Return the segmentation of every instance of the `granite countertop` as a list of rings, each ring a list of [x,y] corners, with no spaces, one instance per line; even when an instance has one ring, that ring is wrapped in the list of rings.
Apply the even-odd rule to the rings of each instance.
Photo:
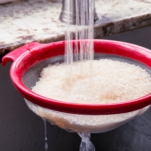
[[[61,0],[22,0],[24,1],[19,1],[7,4],[0,5],[0,54],[6,53],[28,42],[33,41],[38,41],[44,43],[56,41],[64,39],[64,35],[66,27],[66,24],[59,21],[59,17],[61,9],[62,4]],[[94,24],[95,32],[95,38],[113,34],[138,28],[150,25],[151,23],[151,0],[122,0],[124,1],[118,0],[95,0],[95,4],[96,10],[99,20]]]

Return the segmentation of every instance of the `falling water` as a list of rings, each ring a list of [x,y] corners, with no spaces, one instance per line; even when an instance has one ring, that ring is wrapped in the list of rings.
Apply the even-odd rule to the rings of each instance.
[[[71,64],[75,61],[93,60],[94,56],[94,48],[92,38],[93,40],[94,33],[93,29],[94,19],[94,0],[86,0],[88,1],[82,0],[75,0],[75,4],[76,10],[75,15],[76,13],[75,25],[72,25],[70,21],[70,14],[69,12],[67,18],[68,16],[67,29],[65,35],[66,42],[65,47],[65,61],[67,64]],[[84,148],[89,151],[95,151],[95,150],[91,142],[89,141],[90,146],[88,146],[87,140],[91,139],[90,138],[90,134],[86,134],[82,133],[80,135],[82,139],[81,145],[80,147],[80,151],[82,150],[83,151],[83,145],[87,145]],[[48,151],[47,129],[47,124],[45,119],[43,119],[44,125],[44,129],[45,151]],[[70,12],[71,12],[71,1],[69,0],[67,0],[67,11]],[[72,39],[79,40],[79,45],[77,41],[76,41],[74,45],[73,44],[71,41]],[[86,139],[86,143],[84,140],[85,140],[84,137],[89,139]]]
[[[48,151],[48,144],[47,131],[47,122],[44,118],[43,120],[44,124],[44,139],[45,143],[44,141],[45,144],[44,145],[45,151]]]
[[[66,41],[65,48],[65,61],[67,64],[71,64],[71,67],[70,74],[73,74],[73,69],[72,65],[74,61],[82,61],[87,60],[93,60],[94,58],[94,45],[92,40],[94,37],[94,27],[93,29],[94,21],[94,0],[75,0],[75,4],[76,10],[75,14],[76,18],[75,21],[75,25],[72,25],[70,21],[70,17],[71,13],[68,13],[68,17],[67,28],[65,36]],[[95,151],[94,145],[91,143],[90,138],[90,133],[79,133],[80,136],[82,140],[81,139],[80,151]],[[68,12],[72,12],[71,1],[72,0],[68,0],[67,5],[67,10]],[[87,68],[88,68],[91,74],[92,66],[91,61],[90,62],[89,67],[88,67],[85,66],[80,68],[82,69],[86,67]],[[76,41],[74,45],[73,44],[71,40],[72,40],[75,39]],[[77,40],[79,40],[79,45],[77,41]],[[81,74],[83,71],[84,70],[81,70]],[[75,31],[75,34],[72,32]],[[72,83],[72,79],[71,77],[71,81]]]
[[[94,23],[94,0],[86,0],[88,1],[82,0],[75,0],[75,5],[76,9],[75,13],[76,15],[75,21],[75,25],[72,25],[71,21],[70,23],[70,13],[68,13],[68,19],[67,28],[65,36],[66,41],[65,50],[65,61],[67,64],[71,64],[75,61],[92,60],[93,60],[94,56],[94,48],[92,40],[94,37],[94,31],[93,27]],[[67,5],[67,11],[69,12],[73,11],[71,9],[71,2],[72,1],[68,0]],[[78,42],[75,42],[75,44],[73,47],[73,43],[70,41],[74,39],[80,41],[80,46],[78,46]],[[85,39],[87,40],[84,40]]]

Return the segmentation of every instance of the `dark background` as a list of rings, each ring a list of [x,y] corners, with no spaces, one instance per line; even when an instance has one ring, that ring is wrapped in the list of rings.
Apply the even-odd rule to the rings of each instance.
[[[0,63],[0,151],[44,151],[44,130],[43,123],[42,119],[29,110],[25,103],[23,99],[14,88],[9,77],[10,64],[4,67],[3,68]],[[146,113],[141,116],[136,118],[130,122],[119,128],[112,131],[100,134],[92,134],[91,140],[96,148],[96,151],[151,151],[151,108]],[[76,134],[67,132],[55,126],[48,124],[48,133],[49,151],[78,151],[80,142],[80,137]],[[105,39],[119,40],[136,44],[146,47],[151,49],[151,27],[144,27],[146,28],[139,29],[132,31],[115,35],[109,37],[105,37]]]

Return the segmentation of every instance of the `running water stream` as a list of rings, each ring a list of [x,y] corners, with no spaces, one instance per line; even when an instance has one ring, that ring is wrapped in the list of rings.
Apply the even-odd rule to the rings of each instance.
[[[65,63],[70,64],[71,66],[70,74],[74,74],[73,73],[72,65],[74,61],[82,61],[86,60],[93,60],[94,58],[94,45],[92,40],[94,37],[94,27],[93,29],[94,21],[94,0],[75,0],[75,5],[76,9],[75,16],[75,25],[72,25],[70,21],[71,9],[72,9],[71,5],[71,0],[67,0],[67,4],[68,18],[67,26],[65,36],[66,43],[65,46]],[[90,133],[86,133],[80,132],[82,133],[78,133],[81,138],[80,151],[95,151],[95,147],[94,146],[90,140]],[[82,68],[88,68],[90,72],[89,72],[90,74],[92,69],[92,65],[91,61],[88,67],[84,66],[85,67],[81,67],[81,72],[83,72]],[[76,44],[74,46],[72,42],[73,39],[78,40],[74,43]],[[78,42],[79,40],[80,45],[79,47]],[[70,80],[71,80],[72,83],[72,77]]]
[[[94,48],[92,40],[94,37],[94,27],[93,29],[94,21],[94,0],[89,0],[85,1],[81,0],[75,0],[75,4],[76,10],[75,15],[75,25],[72,25],[71,21],[70,23],[70,13],[68,13],[68,19],[66,31],[65,36],[66,43],[65,48],[65,61],[67,64],[71,64],[75,61],[92,60],[93,60],[94,56]],[[71,1],[69,0],[67,0],[67,11],[70,12],[71,12],[72,7],[71,6]],[[80,41],[80,46],[78,46],[78,42],[75,43],[75,46],[72,45],[74,44],[70,41],[74,39]],[[84,40],[85,39],[87,40]]]
[[[44,145],[45,151],[48,151],[48,143],[47,130],[47,123],[46,119],[43,119],[44,127]]]
[[[70,21],[71,9],[72,9],[71,5],[71,0],[67,0],[67,11],[69,12],[67,18],[68,18],[66,31],[65,34],[65,38],[66,42],[65,47],[65,54],[64,58],[65,62],[66,63],[71,65],[71,75],[72,73],[72,66],[73,62],[88,60],[93,60],[94,58],[94,48],[93,41],[92,41],[94,37],[94,27],[93,29],[94,21],[94,0],[75,0],[75,4],[76,10],[74,15],[75,17],[75,25],[73,25]],[[79,135],[81,138],[81,140],[80,151],[95,151],[95,149],[93,145],[90,140],[90,133],[79,133]],[[45,151],[48,151],[47,132],[46,121],[47,120],[43,119],[44,125],[44,129],[45,147]],[[77,40],[73,46],[72,40],[75,40],[73,39]],[[91,70],[91,61],[88,68]],[[81,73],[82,71],[82,70],[83,66],[81,69]],[[79,43],[77,42],[78,40],[79,42]]]

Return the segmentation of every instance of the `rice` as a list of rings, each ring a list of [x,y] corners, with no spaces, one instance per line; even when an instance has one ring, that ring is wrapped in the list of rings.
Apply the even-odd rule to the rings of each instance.
[[[123,62],[115,61],[107,59],[100,59],[102,60],[97,60],[81,62],[77,62],[72,65],[61,64],[59,65],[50,65],[42,70],[40,79],[32,89],[34,92],[46,97],[54,99],[68,102],[96,104],[104,104],[122,102],[138,98],[143,96],[151,92],[151,77],[147,71],[138,66]],[[83,115],[64,113],[41,107],[26,100],[26,102],[29,108],[38,115],[46,119],[52,123],[64,129],[71,130],[76,132],[80,132],[95,133],[108,131],[118,127],[124,124],[129,121],[136,116],[141,114],[147,110],[149,106],[145,108],[131,112],[127,113],[107,115]]]
[[[40,79],[32,89],[35,92],[43,96],[50,98],[67,102],[83,103],[100,104],[104,104],[121,102],[130,100],[138,98],[143,96],[151,92],[151,78],[149,74],[145,70],[138,66],[123,62],[106,59],[100,59],[102,60],[97,60],[81,62],[77,62],[72,65],[63,64],[51,66],[51,65],[43,69]],[[89,68],[91,62],[91,71]]]

